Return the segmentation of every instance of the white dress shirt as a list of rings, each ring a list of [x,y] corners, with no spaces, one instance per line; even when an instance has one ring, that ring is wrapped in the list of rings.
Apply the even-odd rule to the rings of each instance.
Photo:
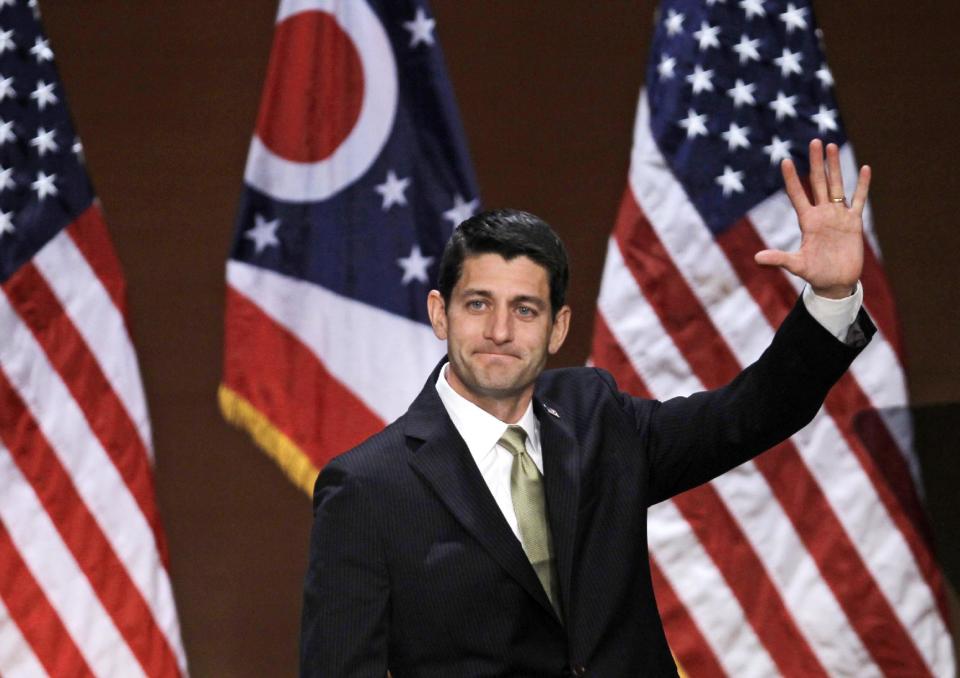
[[[801,295],[808,313],[833,335],[841,341],[845,342],[848,330],[855,320],[862,305],[863,293],[862,287],[859,280],[853,294],[843,299],[833,299],[817,296],[808,284]]]
[[[443,366],[436,384],[437,392],[455,427],[466,443],[472,457],[505,518],[516,536],[520,538],[519,529],[512,501],[510,475],[514,456],[498,443],[509,424],[498,419],[454,391],[446,379],[449,364]],[[515,425],[520,426],[527,434],[525,444],[526,451],[542,474],[543,472],[542,454],[540,444],[540,424],[534,414],[532,400],[522,417]]]
[[[465,442],[475,463],[502,513],[516,536],[520,539],[519,529],[513,505],[509,478],[514,455],[497,443],[509,424],[498,419],[454,391],[445,377],[450,364],[445,364],[436,382],[436,390],[455,427]],[[809,313],[836,338],[843,342],[862,305],[862,287],[858,281],[855,292],[847,298],[836,300],[817,296],[808,285],[801,296]],[[532,400],[521,419],[515,424],[523,428],[527,435],[525,443],[526,451],[542,474],[543,472],[542,452],[540,441],[540,424],[534,414]]]

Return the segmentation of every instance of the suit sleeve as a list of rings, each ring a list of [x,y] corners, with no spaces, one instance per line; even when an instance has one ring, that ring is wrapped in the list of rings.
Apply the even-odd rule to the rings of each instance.
[[[345,470],[339,460],[334,460],[320,473],[314,492],[314,520],[311,535],[309,561],[304,590],[301,630],[300,673],[302,677],[385,677],[387,670],[389,583],[382,545],[372,504],[360,479]]]
[[[648,457],[650,505],[708,481],[783,441],[812,420],[833,384],[840,378],[876,330],[866,313],[861,310],[844,343],[839,341],[812,317],[799,300],[760,358],[724,387],[662,402],[648,401],[620,394],[621,406],[636,426]]]

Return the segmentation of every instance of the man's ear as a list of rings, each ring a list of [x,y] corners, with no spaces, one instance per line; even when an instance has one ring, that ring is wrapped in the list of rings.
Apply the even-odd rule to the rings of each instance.
[[[447,321],[445,303],[443,298],[438,290],[431,290],[428,295],[427,301],[428,313],[432,327],[436,337],[441,340],[447,340]]]
[[[564,342],[568,332],[572,310],[569,306],[564,305],[557,313],[553,321],[553,325],[551,331],[548,346],[548,352],[552,355],[557,353]]]

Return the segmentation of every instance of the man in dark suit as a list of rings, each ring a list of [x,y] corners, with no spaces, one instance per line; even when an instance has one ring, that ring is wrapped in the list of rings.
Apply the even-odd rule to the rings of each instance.
[[[810,285],[761,358],[723,388],[661,403],[621,394],[609,374],[591,367],[544,371],[547,358],[561,347],[570,323],[570,308],[563,303],[568,276],[564,247],[545,223],[527,213],[501,210],[474,216],[457,228],[443,255],[438,284],[426,300],[434,332],[448,344],[448,353],[404,416],[353,450],[333,460],[318,477],[314,500],[315,515],[303,612],[301,670],[303,676],[443,676],[676,676],[657,611],[647,559],[646,512],[649,506],[717,476],[788,437],[812,418],[825,396],[875,330],[860,306],[859,277],[862,265],[862,214],[870,173],[864,167],[850,208],[844,202],[837,147],[824,148],[811,143],[812,203],[806,197],[790,161],[782,169],[805,238],[798,253],[767,251],[757,254],[758,263],[782,266],[804,278]]]

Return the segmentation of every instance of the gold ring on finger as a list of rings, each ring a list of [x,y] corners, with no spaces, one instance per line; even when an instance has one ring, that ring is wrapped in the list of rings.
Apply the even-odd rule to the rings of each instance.
[[[844,195],[839,197],[832,197],[831,196],[830,201],[834,203],[845,203],[845,199]]]

